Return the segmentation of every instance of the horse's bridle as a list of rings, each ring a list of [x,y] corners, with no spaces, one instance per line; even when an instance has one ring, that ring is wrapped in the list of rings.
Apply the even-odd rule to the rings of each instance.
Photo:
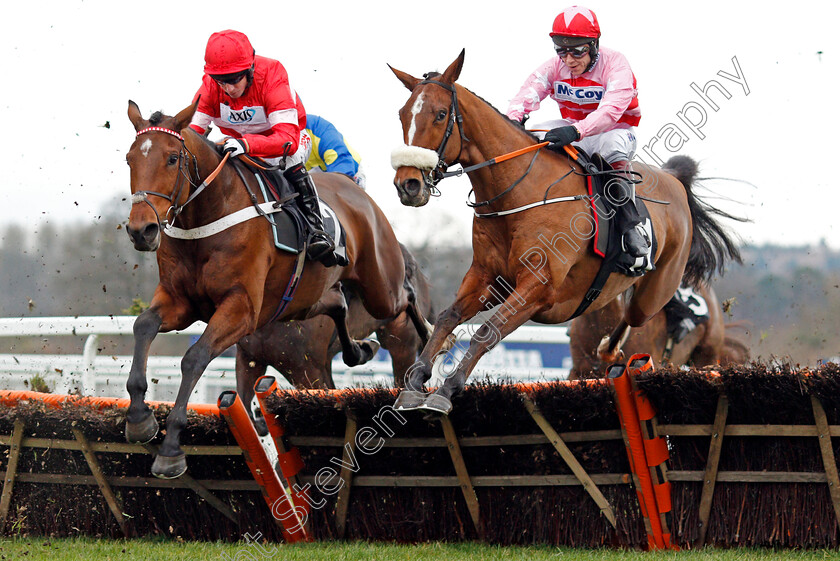
[[[168,134],[178,139],[181,143],[182,148],[178,155],[178,173],[174,187],[170,195],[154,191],[145,190],[135,192],[131,198],[132,205],[143,202],[148,205],[155,214],[159,227],[163,229],[172,224],[177,217],[189,203],[197,197],[215,178],[228,159],[229,153],[225,155],[218,167],[210,174],[204,182],[197,186],[190,176],[190,161],[192,165],[195,178],[199,177],[197,158],[186,146],[183,136],[177,132],[163,127],[151,126],[136,132],[137,137],[150,132],[160,132]],[[170,202],[170,206],[167,210],[163,220],[147,197],[157,196]],[[176,203],[181,197],[182,190],[187,183],[191,187],[197,187],[182,205]]]
[[[462,151],[464,143],[470,140],[465,136],[463,128],[463,117],[460,112],[457,99],[457,93],[454,85],[450,85],[437,80],[427,78],[417,84],[419,85],[428,84],[435,84],[445,89],[451,93],[451,100],[449,113],[450,115],[444,135],[436,152],[438,157],[438,164],[427,174],[423,173],[424,182],[432,193],[439,192],[436,187],[437,183],[444,178],[462,174],[462,170],[455,172],[447,172],[449,165],[445,160],[444,153],[455,126],[457,124],[461,141],[459,152],[453,163],[458,161]]]
[[[436,184],[447,177],[461,176],[464,174],[486,166],[493,165],[532,151],[536,151],[525,173],[511,185],[501,193],[486,201],[473,203],[468,201],[467,205],[474,208],[489,205],[504,196],[514,188],[528,175],[536,160],[537,152],[550,143],[544,142],[522,149],[517,150],[465,168],[463,167],[453,171],[447,171],[450,164],[445,161],[444,153],[456,122],[459,129],[461,144],[458,155],[453,162],[457,162],[460,158],[464,143],[469,141],[463,131],[463,118],[458,105],[456,90],[454,86],[435,80],[427,78],[417,84],[435,84],[451,92],[450,117],[443,138],[436,152],[438,159],[437,165],[426,174],[421,172],[424,182],[433,195],[439,194]]]

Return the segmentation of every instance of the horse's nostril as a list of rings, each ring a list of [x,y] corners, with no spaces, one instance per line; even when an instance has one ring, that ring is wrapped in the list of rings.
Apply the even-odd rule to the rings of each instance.
[[[419,195],[421,190],[422,186],[421,182],[416,179],[409,179],[403,184],[403,188],[406,194],[411,196],[415,196]]]
[[[159,230],[158,224],[154,223],[148,223],[142,230],[142,236],[145,240],[150,242],[154,240],[158,234]]]

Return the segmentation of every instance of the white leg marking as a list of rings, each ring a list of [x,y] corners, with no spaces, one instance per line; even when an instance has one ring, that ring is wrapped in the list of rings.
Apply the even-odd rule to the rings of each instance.
[[[408,133],[407,143],[409,146],[413,145],[413,138],[416,131],[416,122],[415,122],[417,114],[419,114],[422,108],[424,100],[424,92],[422,92],[417,98],[411,109],[412,117]]]
[[[148,157],[148,154],[152,146],[152,140],[147,138],[141,145],[140,150],[144,157]]]

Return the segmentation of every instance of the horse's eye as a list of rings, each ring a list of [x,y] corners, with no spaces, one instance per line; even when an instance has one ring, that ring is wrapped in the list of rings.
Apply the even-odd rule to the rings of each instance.
[[[179,159],[177,154],[171,154],[168,159],[167,164],[171,166],[177,164],[178,160]]]
[[[436,118],[436,122],[440,122],[444,120],[446,118],[447,112],[446,110],[441,110],[437,113]]]

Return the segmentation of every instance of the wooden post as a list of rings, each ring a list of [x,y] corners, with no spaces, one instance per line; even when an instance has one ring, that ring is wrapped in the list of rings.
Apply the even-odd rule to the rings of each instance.
[[[178,478],[192,490],[201,497],[209,504],[231,521],[238,525],[240,524],[239,520],[231,508],[204,486],[187,473],[184,473]]]
[[[443,415],[440,419],[452,461],[459,481],[459,485],[465,498],[475,529],[481,539],[484,539],[484,531],[481,522],[479,503],[462,455],[461,449],[453,426],[450,419],[447,415]]]
[[[602,513],[615,529],[617,524],[615,513],[600,490],[590,477],[560,436],[541,413],[536,405],[527,395],[523,394],[522,399],[525,406],[529,413],[582,485],[598,506]]]
[[[721,393],[718,401],[703,480],[703,487],[700,502],[699,513],[700,527],[696,545],[699,548],[704,546],[707,533],[711,509],[718,472],[719,463],[726,426],[726,422],[728,414],[728,399],[726,395]]]
[[[831,435],[826,415],[824,409],[819,400],[816,396],[811,395],[812,406],[819,435],[819,443],[824,466],[828,482],[829,490],[834,509],[837,524],[840,525],[840,478],[831,441]]]
[[[74,428],[72,430],[76,440],[79,442],[84,457],[108,506],[120,527],[123,534],[126,538],[130,538],[131,534],[130,530],[123,515],[121,506],[105,477],[95,455],[83,433],[80,429]]]
[[[10,443],[9,458],[4,481],[2,495],[0,495],[0,532],[2,532],[8,517],[16,474],[21,448],[21,442],[23,437],[24,423],[21,419],[15,419]]]
[[[355,440],[357,428],[357,421],[346,411],[347,417],[342,462],[342,467],[340,477],[343,481],[343,484],[339,491],[336,502],[336,511],[335,520],[337,536],[340,540],[344,538],[346,531],[346,520],[349,504],[353,473],[350,467],[354,465],[355,444]]]

